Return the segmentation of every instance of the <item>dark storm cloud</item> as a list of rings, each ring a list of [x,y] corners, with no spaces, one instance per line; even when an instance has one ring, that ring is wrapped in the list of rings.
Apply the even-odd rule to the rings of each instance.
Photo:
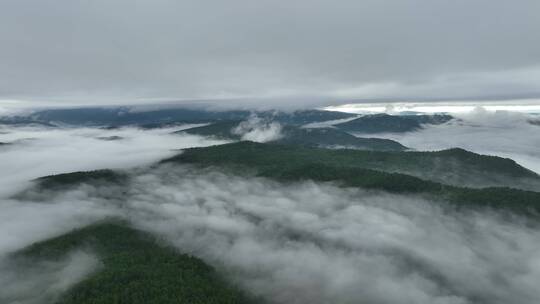
[[[132,101],[136,98],[174,99],[195,98],[306,96],[357,97],[364,98],[435,97],[536,95],[540,82],[540,20],[537,16],[540,6],[537,0],[524,0],[516,2],[479,0],[434,1],[418,0],[394,1],[382,0],[352,1],[297,0],[293,1],[210,1],[206,0],[104,1],[3,0],[0,4],[0,98],[96,102]]]

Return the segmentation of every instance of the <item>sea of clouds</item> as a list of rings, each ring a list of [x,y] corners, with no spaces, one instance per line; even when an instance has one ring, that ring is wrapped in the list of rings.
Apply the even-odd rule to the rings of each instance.
[[[536,286],[540,279],[540,237],[538,224],[527,219],[491,211],[455,210],[447,206],[418,197],[338,187],[331,183],[300,182],[284,184],[264,178],[236,175],[217,169],[202,169],[184,165],[150,165],[187,147],[212,145],[226,142],[184,134],[170,134],[178,129],[143,130],[129,128],[116,130],[92,129],[65,129],[9,128],[1,130],[0,141],[13,143],[0,149],[1,165],[0,218],[0,283],[7,288],[0,289],[0,299],[16,299],[20,304],[46,303],[100,267],[99,257],[87,251],[68,252],[64,260],[51,263],[42,260],[34,272],[10,263],[9,254],[31,244],[111,216],[124,218],[136,227],[159,235],[183,252],[200,257],[245,289],[273,303],[434,303],[438,304],[499,303],[540,303],[540,291]],[[52,196],[48,193],[39,200],[16,199],[11,196],[31,184],[30,180],[43,175],[110,167],[120,169],[133,177],[127,185],[83,185]],[[465,119],[449,127],[485,129],[485,125],[469,123]],[[413,141],[413,137],[444,126],[438,126],[402,136]],[[526,155],[525,142],[518,141],[513,150]],[[459,132],[447,130],[447,134],[455,134],[456,146],[467,141],[459,141]],[[506,141],[494,138],[493,148]],[[116,140],[106,140],[112,136],[122,137]],[[470,146],[488,146],[476,142]]]
[[[132,171],[133,179],[127,187],[84,185],[51,197],[48,193],[40,202],[17,201],[17,206],[3,205],[3,209],[19,215],[9,226],[0,223],[1,238],[11,231],[28,230],[17,238],[16,245],[2,243],[1,251],[11,251],[30,243],[106,217],[114,216],[128,220],[136,227],[162,237],[183,252],[202,258],[244,289],[273,303],[350,303],[357,302],[380,303],[538,303],[540,296],[536,283],[540,278],[540,237],[537,224],[526,219],[488,211],[458,211],[444,205],[413,196],[396,195],[310,182],[284,184],[263,178],[232,175],[226,172],[180,165],[164,165],[150,169],[140,168]],[[86,272],[96,271],[100,263],[94,263]],[[25,226],[28,222],[32,223],[30,232]]]

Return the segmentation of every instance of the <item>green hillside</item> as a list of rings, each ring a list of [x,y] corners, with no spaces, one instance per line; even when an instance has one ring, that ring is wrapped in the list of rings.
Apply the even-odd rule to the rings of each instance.
[[[466,186],[519,186],[519,181],[524,180],[531,183],[540,183],[540,177],[535,173],[519,165],[512,160],[498,157],[477,154],[461,149],[452,149],[435,152],[393,152],[353,150],[345,149],[333,150],[284,145],[273,145],[248,142],[241,142],[232,144],[196,149],[188,149],[182,154],[174,158],[186,160],[192,159],[208,162],[241,164],[251,166],[271,164],[301,163],[318,164],[349,168],[362,168],[394,173],[401,173],[447,184]]]
[[[81,183],[94,183],[117,184],[126,182],[128,177],[127,175],[119,172],[108,169],[102,169],[104,170],[83,171],[59,174],[41,177],[35,180],[37,182],[37,186],[42,189],[46,189],[63,188],[71,186],[75,186]]]
[[[233,128],[237,127],[240,121],[224,121],[222,122],[218,122],[214,123],[204,126],[196,127],[188,129],[175,132],[176,134],[180,134],[185,133],[195,135],[212,137],[222,139],[229,139],[238,140],[240,139],[240,135],[232,133]]]
[[[334,125],[335,127],[348,132],[371,133],[397,133],[414,131],[420,129],[423,124],[442,124],[454,118],[448,115],[399,115],[377,114],[373,115],[365,115],[350,121]]]
[[[201,303],[250,303],[246,295],[228,283],[212,268],[199,259],[179,252],[175,249],[164,244],[154,237],[148,234],[130,227],[125,223],[117,221],[106,221],[76,230],[58,237],[34,244],[12,255],[14,262],[27,264],[38,261],[52,261],[61,260],[70,251],[76,249],[85,249],[96,253],[103,266],[71,288],[56,301],[57,304],[93,304],[128,303],[132,304]]]
[[[373,138],[362,138],[356,137],[348,133],[332,128],[310,128],[284,127],[282,132],[284,137],[270,143],[300,145],[312,147],[343,147],[367,150],[390,151],[403,151],[407,149],[406,147],[395,141],[387,139]]]

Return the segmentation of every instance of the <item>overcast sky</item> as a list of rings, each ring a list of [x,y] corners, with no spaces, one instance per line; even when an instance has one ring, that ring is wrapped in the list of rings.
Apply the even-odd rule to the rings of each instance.
[[[109,103],[151,100],[256,97],[280,97],[359,98],[367,100],[384,98],[399,99],[455,99],[477,97],[502,98],[540,97],[540,0],[505,1],[501,0],[248,0],[211,1],[207,0],[0,0],[0,100],[31,100],[46,103]]]

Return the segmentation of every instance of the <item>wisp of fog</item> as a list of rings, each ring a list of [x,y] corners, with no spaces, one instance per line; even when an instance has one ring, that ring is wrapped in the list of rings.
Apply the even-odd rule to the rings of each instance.
[[[58,261],[48,261],[36,263],[18,261],[18,265],[8,264],[4,260],[0,265],[0,283],[2,287],[2,291],[0,291],[0,303],[35,304],[52,303],[60,297],[62,293],[91,273],[99,268],[100,264],[95,255],[82,251],[75,251],[67,254],[64,260]]]
[[[241,139],[250,141],[259,142],[266,142],[275,140],[279,139],[283,137],[282,131],[282,127],[280,123],[266,120],[256,115],[251,115],[248,119],[239,123],[239,125],[232,129],[232,133],[241,136]]]

